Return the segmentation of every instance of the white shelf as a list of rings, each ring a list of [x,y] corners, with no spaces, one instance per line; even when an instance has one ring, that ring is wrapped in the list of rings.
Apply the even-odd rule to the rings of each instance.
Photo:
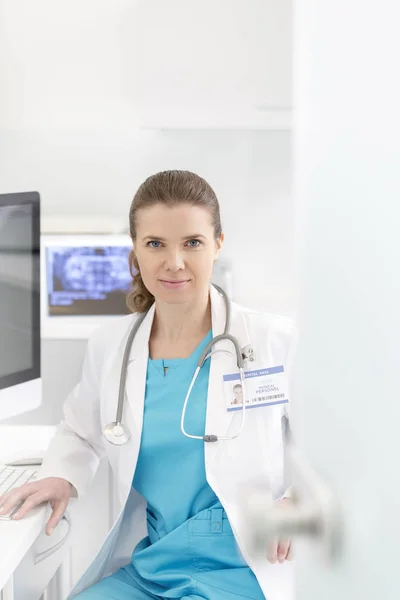
[[[139,126],[144,129],[176,130],[187,129],[238,130],[252,130],[285,131],[292,130],[292,110],[288,108],[277,109],[252,109],[247,111],[243,109],[191,110],[168,109],[158,110],[153,109],[139,112]]]
[[[84,319],[79,317],[54,317],[43,320],[41,324],[41,336],[42,340],[56,339],[71,340],[88,340],[94,330],[110,321],[112,319],[121,318],[119,317],[93,317]]]
[[[121,220],[104,215],[103,216],[85,215],[74,216],[72,215],[41,215],[41,234],[50,235],[64,235],[68,234],[72,235],[83,234],[117,234],[125,232],[126,228],[126,223]]]

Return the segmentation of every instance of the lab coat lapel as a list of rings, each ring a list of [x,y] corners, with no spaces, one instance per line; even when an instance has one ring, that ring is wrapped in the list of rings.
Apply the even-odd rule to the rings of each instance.
[[[116,490],[116,497],[120,506],[124,505],[131,489],[133,474],[135,469],[140,447],[143,418],[148,352],[148,343],[154,315],[154,305],[152,306],[140,326],[134,338],[128,360],[122,419],[122,423],[127,426],[131,434],[127,443],[121,446],[114,446],[109,449],[110,453],[114,452],[116,456],[115,460],[118,465],[118,490]],[[125,346],[132,325],[127,333],[124,343],[121,347],[118,358],[115,363],[113,380],[115,385],[112,395],[113,398],[118,398],[118,392],[121,368]],[[115,420],[115,413],[112,413],[112,420]]]
[[[126,390],[125,395],[130,412],[135,425],[136,431],[141,435],[142,428],[146,381],[147,367],[149,352],[149,340],[154,317],[155,307],[153,304],[137,332],[133,341],[127,367]]]
[[[223,376],[225,374],[238,372],[235,349],[232,343],[228,340],[219,341],[213,349],[214,353],[211,358],[208,392],[206,423],[206,433],[221,436],[229,435],[239,427],[241,414],[237,412],[228,412],[224,393]],[[224,332],[226,313],[224,300],[214,287],[211,287],[212,321],[212,329],[214,337]],[[249,343],[243,318],[232,305],[231,324],[229,333],[237,338],[241,348]],[[223,441],[205,444],[205,461],[207,466],[211,464],[222,444],[228,442]]]

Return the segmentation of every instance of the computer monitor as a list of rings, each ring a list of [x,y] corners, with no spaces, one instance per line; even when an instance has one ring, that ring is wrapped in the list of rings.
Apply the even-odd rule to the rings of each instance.
[[[40,346],[40,203],[39,194],[35,192],[0,194],[0,421],[7,418],[36,409],[41,403],[42,399]]]
[[[132,284],[132,278],[129,268],[129,254],[132,248],[132,241],[128,235],[79,235],[42,236],[42,300],[41,304],[42,328],[44,337],[68,338],[75,337],[87,337],[93,328],[110,318],[130,314],[126,303],[126,298]]]

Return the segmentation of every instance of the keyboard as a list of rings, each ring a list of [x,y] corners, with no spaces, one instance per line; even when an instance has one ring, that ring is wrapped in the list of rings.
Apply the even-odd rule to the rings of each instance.
[[[15,488],[19,487],[28,482],[34,481],[36,479],[37,469],[33,468],[17,467],[11,467],[3,465],[0,465],[0,497],[7,492],[8,492]],[[21,501],[7,513],[3,515],[0,515],[0,521],[10,520],[12,516],[19,508],[22,505],[23,501]]]

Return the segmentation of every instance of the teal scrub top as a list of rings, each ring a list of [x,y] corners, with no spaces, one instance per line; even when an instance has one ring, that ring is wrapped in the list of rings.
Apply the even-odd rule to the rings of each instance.
[[[213,505],[218,499],[206,481],[204,458],[204,441],[186,438],[181,431],[180,421],[184,401],[200,357],[207,344],[213,338],[210,330],[200,344],[188,358],[162,359],[148,359],[145,402],[141,445],[133,485],[136,490],[144,496],[148,504],[147,511],[157,523],[157,536],[162,537],[199,512]],[[193,435],[204,436],[205,428],[210,359],[207,359],[200,371],[188,402],[185,418],[185,431]]]

